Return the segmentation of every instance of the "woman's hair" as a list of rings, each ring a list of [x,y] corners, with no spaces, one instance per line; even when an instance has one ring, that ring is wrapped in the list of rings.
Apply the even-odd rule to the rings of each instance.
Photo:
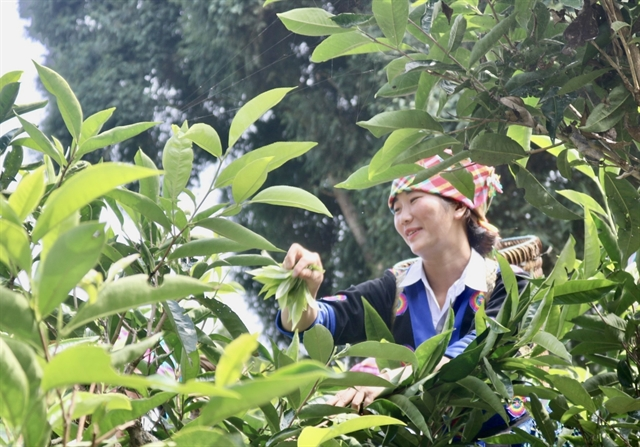
[[[475,212],[460,202],[450,198],[440,196],[442,199],[450,204],[454,207],[458,206],[462,206],[466,209],[463,217],[467,236],[470,246],[483,257],[491,253],[499,239],[499,234],[481,226],[478,222],[479,218]]]

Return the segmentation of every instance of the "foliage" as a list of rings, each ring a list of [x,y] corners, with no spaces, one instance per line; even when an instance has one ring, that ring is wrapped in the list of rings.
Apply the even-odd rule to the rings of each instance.
[[[304,141],[273,145],[269,156],[259,150],[228,162],[233,149],[223,150],[216,130],[203,124],[174,126],[163,151],[165,170],[160,172],[141,150],[132,164],[104,162],[92,165],[80,159],[82,155],[119,142],[151,127],[149,122],[100,131],[113,108],[85,118],[79,102],[65,80],[49,68],[37,65],[41,80],[54,96],[73,143],[66,148],[17,114],[33,107],[14,106],[20,72],[12,72],[1,77],[4,119],[14,112],[22,126],[3,135],[3,144],[17,154],[25,145],[43,153],[43,161],[24,166],[8,153],[4,158],[2,174],[13,187],[0,196],[1,254],[0,321],[0,425],[3,444],[39,446],[85,442],[87,446],[118,442],[134,446],[171,440],[176,445],[240,445],[284,436],[278,419],[303,406],[321,381],[327,378],[344,387],[354,379],[336,373],[317,361],[297,361],[297,352],[262,346],[232,311],[218,299],[223,294],[243,292],[228,276],[232,267],[272,265],[272,258],[250,253],[251,249],[281,251],[261,236],[227,219],[245,208],[264,205],[289,206],[330,214],[313,195],[292,187],[269,187],[258,192],[270,171],[315,146]],[[236,201],[202,209],[204,199],[197,199],[186,188],[192,168],[194,144],[220,160],[220,168],[207,193],[230,184]],[[231,126],[238,136],[285,96],[285,90],[271,90],[258,96],[237,112]],[[328,432],[304,434],[309,440],[329,439],[364,428],[402,423],[390,417],[377,417],[337,425]],[[110,209],[117,223],[100,221],[102,209]],[[132,181],[140,181],[140,193],[121,188]],[[134,229],[122,234],[117,226],[131,225]]]
[[[477,338],[464,353],[436,372],[451,326],[413,351],[385,340],[388,331],[373,314],[367,316],[368,341],[342,349],[335,347],[328,331],[319,325],[306,332],[302,341],[311,359],[300,359],[298,338],[285,350],[259,343],[234,313],[215,298],[220,294],[241,292],[228,275],[230,267],[270,265],[270,259],[254,254],[235,254],[253,249],[277,251],[270,241],[228,219],[259,202],[280,205],[292,197],[289,189],[260,189],[282,163],[311,149],[312,143],[279,143],[282,149],[266,156],[259,148],[233,161],[235,148],[224,149],[215,129],[201,124],[174,126],[162,153],[164,170],[161,183],[154,162],[140,150],[133,165],[109,163],[89,165],[80,157],[148,129],[150,122],[100,133],[111,110],[87,117],[65,81],[47,67],[38,67],[44,85],[52,91],[69,137],[67,146],[22,119],[19,128],[2,137],[4,144],[3,178],[21,177],[9,195],[0,199],[3,278],[0,321],[0,415],[6,443],[38,446],[79,439],[95,445],[102,443],[177,445],[442,445],[473,440],[488,417],[505,417],[504,404],[523,396],[545,439],[531,439],[521,431],[489,438],[496,443],[528,442],[548,446],[567,440],[576,445],[637,445],[640,377],[637,261],[629,262],[638,245],[635,124],[637,120],[636,90],[621,91],[635,78],[633,52],[616,54],[616,47],[634,46],[621,21],[633,27],[638,10],[633,4],[611,11],[607,0],[585,7],[539,2],[487,2],[484,11],[471,1],[446,3],[374,0],[369,16],[342,15],[333,21],[329,12],[293,9],[282,20],[297,32],[332,33],[312,54],[320,60],[369,51],[389,53],[387,88],[397,105],[361,124],[375,135],[390,135],[369,164],[341,182],[345,188],[367,188],[413,169],[412,160],[440,152],[452,167],[461,157],[506,165],[532,205],[556,219],[581,220],[584,236],[581,250],[571,236],[547,277],[535,280],[519,295],[510,268],[500,259],[508,298],[496,320],[486,318],[481,308],[476,315]],[[233,200],[204,210],[197,200],[182,199],[193,164],[192,142],[222,161],[209,191],[230,187]],[[389,388],[363,415],[322,404],[324,394],[356,384]],[[583,175],[597,194],[586,195],[572,188],[556,193],[528,167],[544,153],[552,154],[565,178]],[[380,366],[412,365],[411,376],[388,382],[374,375],[341,371],[346,356],[375,357]],[[139,236],[125,237],[97,218],[103,208],[111,209],[122,223],[132,222]],[[3,111],[14,110],[17,74],[1,77]],[[18,147],[33,147],[44,154],[42,165],[23,166]],[[620,12],[622,19],[600,27],[598,37],[583,32],[590,23]],[[242,106],[231,123],[246,130],[257,113]],[[272,107],[280,92],[271,90],[258,103],[258,109]],[[308,211],[318,211],[308,197],[294,203]],[[119,188],[138,178],[139,193]],[[221,322],[212,331],[206,321]],[[555,439],[556,425],[566,429]],[[200,228],[214,232],[199,237]],[[160,376],[169,367],[171,378]]]

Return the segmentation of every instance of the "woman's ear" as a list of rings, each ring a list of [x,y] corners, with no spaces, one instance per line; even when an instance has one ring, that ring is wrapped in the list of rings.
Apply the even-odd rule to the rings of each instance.
[[[460,202],[455,201],[454,204],[454,218],[459,219],[464,219],[467,214],[469,210],[466,205]]]

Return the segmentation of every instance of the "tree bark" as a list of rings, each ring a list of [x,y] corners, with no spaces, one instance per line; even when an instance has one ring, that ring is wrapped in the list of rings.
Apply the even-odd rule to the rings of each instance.
[[[356,241],[360,249],[367,266],[372,272],[376,274],[380,273],[381,267],[376,264],[373,251],[368,247],[367,240],[367,234],[366,229],[362,223],[360,216],[347,191],[341,189],[333,188],[330,193],[336,200],[348,226]],[[329,176],[329,181],[331,185],[336,183],[335,179]]]

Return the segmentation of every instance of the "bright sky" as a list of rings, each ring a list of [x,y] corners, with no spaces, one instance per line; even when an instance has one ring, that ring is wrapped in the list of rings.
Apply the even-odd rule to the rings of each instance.
[[[42,62],[45,52],[44,47],[39,43],[28,39],[24,27],[29,23],[19,17],[17,0],[0,0],[0,75],[12,71],[19,70],[23,71],[21,86],[17,102],[23,104],[37,101],[43,99],[43,95],[36,89],[36,70],[31,60]],[[44,115],[43,110],[31,112],[28,116],[29,120],[38,123]],[[11,120],[0,125],[0,135],[15,127],[15,121]]]

